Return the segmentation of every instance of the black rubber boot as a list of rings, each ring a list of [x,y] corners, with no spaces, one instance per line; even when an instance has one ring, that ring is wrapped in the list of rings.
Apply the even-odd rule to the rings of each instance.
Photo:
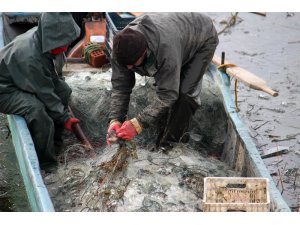
[[[188,133],[190,125],[191,120],[198,106],[198,105],[193,102],[194,101],[185,96],[181,96],[172,108],[171,113],[165,132],[163,139],[162,138],[161,143],[165,143],[165,144],[173,142],[179,143],[179,142],[183,143],[187,143],[189,140],[189,133]]]

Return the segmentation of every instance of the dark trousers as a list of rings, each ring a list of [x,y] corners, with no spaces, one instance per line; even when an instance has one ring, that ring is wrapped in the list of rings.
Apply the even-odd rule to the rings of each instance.
[[[172,107],[165,115],[160,118],[158,125],[158,137],[156,143],[157,146],[166,142],[187,142],[189,138],[188,133],[192,117],[201,103],[200,99],[200,95],[202,86],[202,79],[205,72],[208,66],[211,61],[218,43],[217,39],[211,39],[198,51],[197,51],[193,58],[187,63],[182,67],[181,74],[180,91],[179,98]]]
[[[52,118],[48,115],[47,110],[45,106],[35,95],[31,93],[25,92],[17,88],[14,92],[8,93],[0,94],[0,112],[7,114],[14,114],[18,115],[23,116],[26,121],[27,125],[32,137],[35,147],[40,163],[47,162],[56,161],[56,150],[53,142],[59,142],[63,141],[61,137],[63,129],[63,124],[59,124],[54,122]],[[54,80],[55,92],[61,99],[66,108],[67,106],[71,91],[70,87],[62,80]]]

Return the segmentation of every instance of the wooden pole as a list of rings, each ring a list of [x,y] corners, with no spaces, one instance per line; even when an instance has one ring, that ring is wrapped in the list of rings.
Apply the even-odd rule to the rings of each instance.
[[[215,65],[224,67],[227,74],[233,77],[242,82],[251,88],[263,91],[275,97],[278,96],[278,92],[276,92],[267,86],[265,81],[259,77],[248,71],[240,67],[230,63],[225,60],[225,64],[222,64],[220,57],[216,56],[215,54],[212,60],[212,61]]]
[[[74,133],[76,137],[82,144],[86,150],[91,152],[94,156],[95,154],[94,149],[88,140],[81,128],[79,124],[78,123],[73,125],[72,124],[72,128]],[[70,106],[68,106],[68,108],[69,112],[72,117],[76,117],[75,116]]]

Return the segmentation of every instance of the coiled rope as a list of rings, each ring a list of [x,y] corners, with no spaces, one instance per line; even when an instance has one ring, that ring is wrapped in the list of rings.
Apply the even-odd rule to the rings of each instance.
[[[88,42],[84,48],[83,57],[85,61],[85,62],[90,63],[90,57],[91,53],[98,50],[102,50],[99,44],[94,42],[89,42],[89,44]]]
[[[236,78],[235,83],[235,87],[234,85],[235,89],[234,87],[235,101],[236,111],[239,112],[240,112],[240,109],[238,105],[238,98],[237,89],[238,81]],[[222,64],[217,67],[219,69],[224,69],[222,70],[226,71],[226,68],[231,67],[236,67],[236,65],[234,64]]]

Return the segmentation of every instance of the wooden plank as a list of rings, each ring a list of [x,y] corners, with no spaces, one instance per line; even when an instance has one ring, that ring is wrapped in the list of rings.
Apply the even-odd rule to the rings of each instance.
[[[276,156],[283,154],[285,154],[289,151],[289,147],[285,146],[278,146],[273,148],[266,150],[268,151],[263,151],[265,152],[261,155],[261,159],[262,157],[263,159],[271,157]]]
[[[102,70],[101,68],[97,68],[93,67],[90,65],[86,63],[85,63],[67,62],[63,68],[63,73],[66,75],[70,73],[79,72],[90,72],[94,73],[101,72]]]
[[[265,17],[267,13],[265,12],[252,12],[250,13],[256,14],[262,16],[264,16]]]

